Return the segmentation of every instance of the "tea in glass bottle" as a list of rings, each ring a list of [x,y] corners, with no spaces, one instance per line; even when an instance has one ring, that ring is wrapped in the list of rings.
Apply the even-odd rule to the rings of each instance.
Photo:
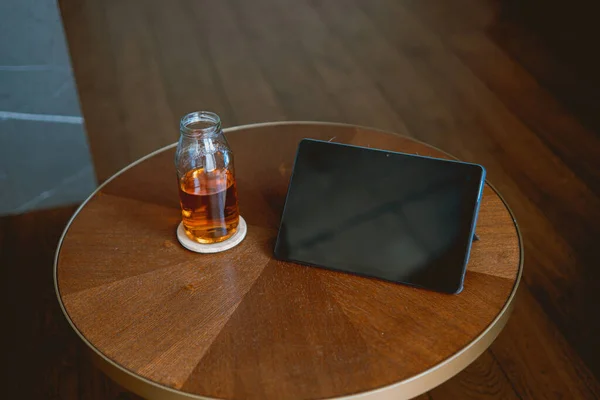
[[[218,115],[210,112],[201,111],[188,114],[181,119],[180,128],[180,135],[175,158],[184,231],[187,236],[198,243],[207,244],[220,242],[229,238],[236,232],[239,222],[239,210],[234,169],[233,154],[223,133]]]

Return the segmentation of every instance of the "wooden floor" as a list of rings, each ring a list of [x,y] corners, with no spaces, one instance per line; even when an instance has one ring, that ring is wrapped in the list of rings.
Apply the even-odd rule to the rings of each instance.
[[[178,139],[177,118],[190,111],[208,109],[221,115],[225,126],[277,120],[311,120],[343,122],[390,130],[426,141],[462,159],[486,165],[489,180],[500,190],[514,211],[525,241],[525,268],[516,309],[503,333],[483,356],[457,376],[421,398],[426,399],[600,399],[600,254],[597,249],[600,236],[600,66],[593,56],[599,29],[581,1],[565,2],[474,0],[219,0],[59,0],[97,174],[102,181],[133,160]],[[0,219],[0,242],[4,359],[12,373],[3,375],[8,398],[73,399],[126,399],[135,397],[106,379],[89,364],[82,345],[62,317],[53,293],[52,272],[53,252],[61,232],[74,208],[65,208]]]

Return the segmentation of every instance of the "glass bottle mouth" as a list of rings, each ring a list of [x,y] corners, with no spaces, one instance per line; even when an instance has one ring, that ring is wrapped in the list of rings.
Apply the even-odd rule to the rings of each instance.
[[[181,118],[180,125],[180,133],[189,136],[200,136],[216,134],[221,130],[221,122],[219,116],[213,112],[203,111],[199,111],[190,113]]]

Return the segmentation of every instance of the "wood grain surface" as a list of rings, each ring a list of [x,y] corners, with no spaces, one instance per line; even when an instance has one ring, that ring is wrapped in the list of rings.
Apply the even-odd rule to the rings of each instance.
[[[225,253],[198,255],[180,247],[174,233],[180,219],[176,182],[173,177],[174,148],[168,148],[123,171],[99,190],[79,211],[67,231],[58,254],[56,270],[59,296],[71,321],[84,338],[104,356],[133,373],[164,386],[207,397],[226,398],[329,398],[370,391],[410,379],[439,365],[475,342],[479,335],[493,327],[516,288],[521,266],[521,251],[517,228],[504,203],[490,187],[485,188],[479,216],[478,241],[473,244],[464,291],[458,295],[446,295],[377,280],[276,261],[271,255],[297,146],[303,137],[431,156],[449,157],[438,150],[405,137],[347,125],[280,123],[234,129],[226,134],[235,156],[241,215],[248,221],[248,234],[244,242]]]
[[[325,120],[370,126],[408,135],[441,148],[464,160],[481,163],[514,212],[522,232],[526,256],[524,272],[512,317],[489,351],[460,374],[418,399],[429,400],[495,398],[548,399],[600,399],[600,319],[596,317],[600,293],[600,258],[596,243],[600,233],[600,121],[599,102],[600,60],[595,51],[599,28],[593,2],[546,0],[252,0],[59,0],[63,22],[89,141],[99,181],[103,181],[134,160],[177,140],[179,117],[200,108],[218,112],[226,126],[277,120]],[[74,207],[0,217],[0,309],[8,328],[0,330],[4,362],[11,370],[1,376],[4,397],[35,399],[135,399],[90,365],[83,344],[65,320],[56,302],[51,274],[56,245]]]

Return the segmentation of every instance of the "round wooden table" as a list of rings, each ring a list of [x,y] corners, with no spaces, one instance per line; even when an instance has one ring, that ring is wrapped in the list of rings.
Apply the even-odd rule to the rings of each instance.
[[[99,187],[73,216],[60,242],[55,261],[56,291],[65,315],[82,340],[90,347],[99,366],[112,378],[142,397],[163,399],[220,398],[298,399],[303,398],[412,398],[442,383],[470,364],[492,343],[508,319],[522,270],[522,250],[519,231],[506,204],[492,187],[486,184],[477,227],[480,240],[473,243],[464,289],[459,295],[447,295],[368,278],[276,261],[271,255],[298,141],[306,137],[445,158],[451,157],[437,149],[405,137],[365,128],[336,124],[306,123],[271,123],[227,129],[226,134],[235,155],[241,213],[248,223],[248,236],[238,247],[220,254],[200,255],[181,248],[174,234],[180,215],[173,159],[175,144],[160,150],[128,166]]]

